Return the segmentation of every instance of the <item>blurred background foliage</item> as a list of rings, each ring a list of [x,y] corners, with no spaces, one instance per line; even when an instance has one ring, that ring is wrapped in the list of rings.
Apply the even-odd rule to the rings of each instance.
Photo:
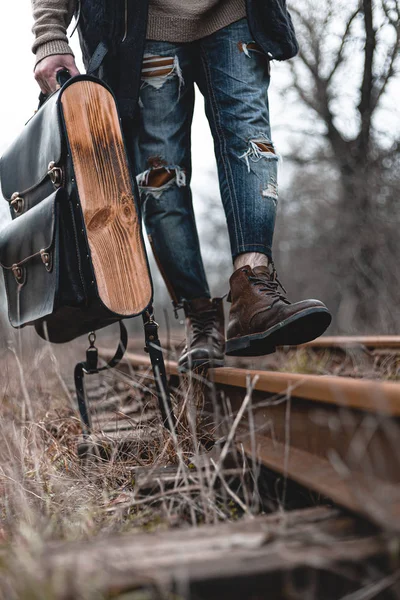
[[[400,95],[400,0],[292,0],[290,7],[300,43],[300,55],[287,63],[272,63],[271,114],[273,137],[281,156],[280,199],[274,246],[274,258],[280,277],[292,301],[307,297],[317,297],[325,301],[333,313],[334,321],[328,333],[384,333],[400,334],[400,241],[399,237],[400,215],[400,111],[398,99]],[[219,197],[215,165],[194,172],[193,185],[196,211],[204,259],[213,296],[227,293],[229,276],[232,268],[225,220]],[[197,157],[205,153],[212,154],[211,142],[202,148],[196,131],[206,127],[199,95],[194,130],[193,154],[195,171]],[[167,311],[171,316],[168,294],[152,261],[158,312]]]
[[[399,61],[400,35],[400,2],[396,0],[317,0],[297,0],[292,2],[291,11],[300,43],[300,55],[287,63],[272,66],[272,126],[282,155],[280,204],[274,243],[274,260],[292,301],[316,296],[324,300],[333,312],[334,320],[329,333],[400,333],[400,233],[400,112],[398,98],[400,94]],[[228,253],[224,219],[216,198],[203,193],[202,201],[207,218],[199,220],[207,269],[215,293],[226,293],[227,275],[231,267]]]

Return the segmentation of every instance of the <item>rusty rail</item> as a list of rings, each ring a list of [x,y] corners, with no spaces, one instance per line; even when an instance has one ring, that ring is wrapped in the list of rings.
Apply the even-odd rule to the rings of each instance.
[[[373,350],[383,349],[386,350],[396,350],[400,351],[400,336],[394,336],[382,335],[380,336],[324,336],[300,346],[302,347],[328,349],[344,349],[348,348],[361,347]]]
[[[208,380],[214,384],[214,390],[229,397],[233,420],[241,408],[247,391],[252,388],[250,424],[250,407],[244,413],[237,429],[235,441],[236,445],[268,468],[285,476],[353,511],[367,516],[376,522],[400,530],[400,451],[398,451],[400,435],[400,383],[331,376],[323,376],[227,368],[209,369]],[[128,353],[121,368],[132,370],[149,367],[149,360],[144,356]],[[167,368],[175,386],[183,384],[176,363],[167,360]],[[210,386],[203,386],[206,392]]]
[[[354,349],[374,351],[382,350],[395,353],[400,352],[400,335],[378,335],[374,336],[323,336],[299,346],[297,348],[306,348],[318,350],[340,350],[344,351]],[[166,348],[175,347],[179,347],[182,343],[184,332],[174,330],[169,338],[161,337],[162,346]],[[282,347],[286,349],[296,349],[292,346],[290,347]],[[139,342],[138,346],[143,345]]]

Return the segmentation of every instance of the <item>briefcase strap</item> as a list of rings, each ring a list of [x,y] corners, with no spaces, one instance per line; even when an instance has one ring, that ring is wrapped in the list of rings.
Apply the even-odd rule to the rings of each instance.
[[[96,337],[94,332],[89,334],[89,346],[86,352],[86,361],[79,362],[75,367],[74,376],[78,407],[80,414],[84,438],[92,433],[92,424],[90,410],[87,402],[84,377],[87,375],[91,375],[116,367],[123,357],[127,347],[128,336],[126,328],[123,322],[119,320],[120,332],[120,339],[116,353],[110,361],[103,367],[98,367],[98,350],[95,345]],[[163,353],[158,335],[158,325],[154,319],[153,310],[149,309],[143,315],[146,349],[151,361],[159,404],[164,426],[172,430],[175,424],[175,416],[173,411],[167,378]]]
[[[154,319],[154,315],[152,309],[145,311],[143,318],[145,337],[145,350],[149,355],[151,363],[157,392],[160,411],[163,419],[164,426],[173,431],[176,424],[175,413],[174,415],[167,377],[163,352],[158,335],[159,325]]]

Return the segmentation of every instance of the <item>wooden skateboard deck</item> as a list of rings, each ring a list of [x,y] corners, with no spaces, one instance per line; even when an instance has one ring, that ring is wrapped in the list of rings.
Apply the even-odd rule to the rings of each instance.
[[[92,81],[80,81],[69,86],[63,93],[61,100],[85,225],[100,298],[108,309],[122,315],[138,314],[149,304],[152,292],[145,251],[141,235],[140,222],[134,201],[130,174],[114,99],[106,88]]]

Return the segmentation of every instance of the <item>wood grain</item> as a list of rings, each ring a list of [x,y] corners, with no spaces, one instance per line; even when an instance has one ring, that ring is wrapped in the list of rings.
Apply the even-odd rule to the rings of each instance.
[[[71,149],[73,163],[99,294],[102,301],[110,310],[125,316],[140,313],[151,300],[151,286],[144,248],[140,233],[140,221],[135,207],[129,170],[117,113],[112,95],[102,86],[92,81],[79,81],[68,87],[64,92],[61,99],[65,122]]]
[[[215,387],[198,383],[195,394],[204,393],[205,407],[204,419],[208,419],[217,440],[226,437],[226,423],[231,422],[240,409],[248,388],[248,382],[258,377],[252,393],[251,425],[247,410],[238,427],[236,440],[240,453],[242,449],[252,458],[254,453],[260,463],[332,499],[339,504],[368,516],[372,520],[400,531],[400,459],[397,452],[400,409],[400,384],[396,383],[285,373],[276,373],[228,368],[208,369],[208,380],[215,383]],[[131,372],[132,368],[143,367],[149,370],[140,372],[140,378],[151,377],[149,358],[128,352],[118,368]],[[166,360],[166,367],[173,386],[179,387],[177,363]],[[215,410],[215,401],[219,406],[222,428],[220,430]],[[101,356],[105,359],[111,358],[110,352],[102,349]],[[224,411],[228,405],[231,413],[228,419]],[[224,393],[221,398],[215,391]],[[222,403],[222,398],[230,400]]]
[[[248,378],[255,380],[254,389],[273,394],[287,394],[293,397],[332,405],[358,409],[376,414],[384,414],[394,416],[400,416],[400,383],[362,379],[354,379],[336,376],[325,376],[291,373],[281,373],[269,371],[251,370],[229,368],[209,369],[209,377],[217,384],[229,385],[246,389],[248,385]]]
[[[323,579],[317,589],[317,582],[324,570],[334,569],[338,573],[346,573],[358,563],[368,568],[370,560],[387,553],[387,541],[377,533],[357,533],[357,523],[352,517],[344,517],[329,509],[314,508],[262,516],[230,523],[223,523],[143,534],[134,533],[116,536],[94,538],[88,541],[64,543],[56,542],[46,547],[40,556],[38,570],[45,581],[55,582],[51,590],[55,599],[77,598],[90,582],[90,592],[96,591],[103,597],[115,597],[143,587],[155,594],[175,592],[169,596],[217,599],[259,598],[282,599],[282,590],[288,589],[288,574],[305,570],[313,584],[316,598],[338,598],[326,593],[327,585]],[[277,581],[274,576],[280,573],[283,577]],[[196,584],[202,585],[196,590]]]
[[[400,531],[400,491],[399,486],[376,477],[355,471],[348,471],[347,476],[337,470],[334,465],[328,460],[287,444],[279,442],[257,432],[254,439],[257,449],[257,457],[263,464],[300,484],[325,496],[353,511],[366,516],[380,525],[389,525],[393,531]],[[237,446],[251,456],[252,439],[245,422],[238,427],[236,439]]]

